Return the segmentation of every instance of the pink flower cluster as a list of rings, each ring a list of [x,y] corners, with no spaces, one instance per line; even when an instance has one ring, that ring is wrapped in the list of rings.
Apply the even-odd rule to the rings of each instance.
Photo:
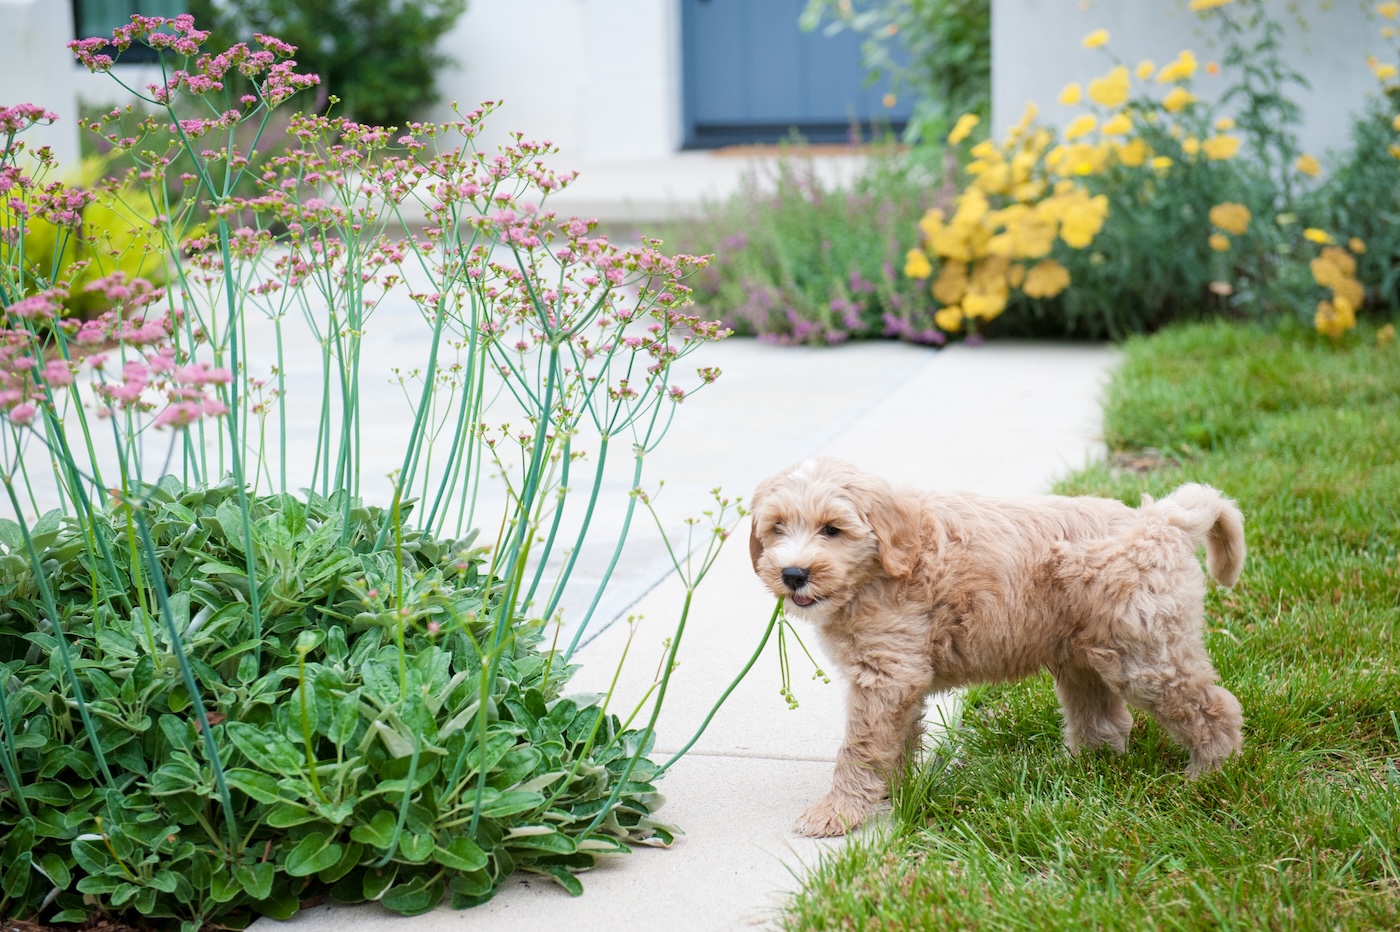
[[[52,123],[58,119],[57,114],[31,103],[24,103],[9,107],[0,107],[0,135],[14,135],[36,123]]]
[[[41,410],[54,411],[55,390],[73,386],[81,363],[69,353],[78,347],[117,343],[126,358],[119,376],[108,378],[106,353],[88,356],[85,361],[93,375],[93,393],[102,405],[98,414],[109,415],[115,410],[149,412],[159,409],[153,421],[156,427],[185,427],[202,418],[227,414],[227,406],[207,392],[233,381],[230,370],[197,360],[168,343],[183,313],[173,310],[152,317],[134,313],[163,298],[165,291],[140,278],[129,281],[119,272],[91,282],[86,290],[103,293],[116,307],[94,320],[61,319],[57,316],[67,292],[54,288],[21,299],[3,308],[4,317],[14,326],[0,331],[0,415],[16,426],[30,425]]]
[[[108,381],[101,375],[101,366],[106,360],[96,357],[100,380],[94,385],[94,392],[108,405],[98,413],[109,414],[116,410],[150,410],[155,406],[157,398],[164,400],[165,406],[152,421],[156,427],[185,428],[202,418],[226,415],[229,409],[219,400],[204,394],[209,386],[230,384],[232,373],[226,368],[215,368],[203,362],[179,362],[174,348],[167,346],[124,363],[119,381]]]
[[[147,85],[153,100],[168,105],[180,91],[197,96],[224,89],[224,75],[235,69],[246,77],[260,81],[262,97],[273,107],[300,90],[320,83],[317,75],[295,73],[296,61],[287,60],[296,48],[273,36],[255,35],[263,49],[255,51],[242,42],[217,55],[206,54],[199,57],[192,70],[176,69],[164,85]],[[67,43],[79,62],[94,72],[110,71],[115,60],[102,51],[110,46],[120,51],[129,48],[134,41],[141,40],[158,52],[169,50],[186,59],[194,58],[209,35],[208,31],[194,29],[194,18],[187,13],[171,18],[138,16],[132,16],[129,24],[117,28],[110,38],[95,37]],[[221,124],[226,115],[218,120],[181,121],[180,126],[192,139]],[[257,98],[243,100],[248,105]]]

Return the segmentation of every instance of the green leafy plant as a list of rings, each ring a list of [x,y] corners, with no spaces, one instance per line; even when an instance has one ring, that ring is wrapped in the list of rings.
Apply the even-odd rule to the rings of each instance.
[[[289,917],[305,897],[321,892],[344,902],[373,900],[406,915],[434,908],[447,894],[458,907],[482,901],[516,868],[541,873],[579,893],[574,872],[627,850],[623,841],[668,844],[672,835],[652,814],[654,765],[644,758],[651,735],[627,730],[595,700],[561,698],[571,670],[539,646],[542,622],[513,617],[505,640],[495,643],[491,617],[508,590],[503,580],[484,575],[485,552],[402,528],[392,549],[375,543],[390,514],[354,504],[346,527],[339,497],[272,495],[252,500],[252,560],[264,585],[261,636],[252,629],[237,490],[231,484],[191,489],[169,478],[143,495],[141,536],[155,559],[113,557],[123,589],[94,591],[85,536],[133,537],[132,509],[111,508],[86,527],[50,512],[27,531],[63,623],[49,626],[21,527],[1,521],[0,587],[6,609],[0,630],[5,678],[6,760],[22,814],[7,827],[4,912],[26,916],[53,897],[57,922],[84,918],[84,895],[151,917],[183,917],[190,928],[262,914]],[[68,640],[73,681],[49,662],[59,636]],[[89,734],[72,713],[80,694],[95,728]],[[196,714],[184,670],[192,671],[205,714]]]
[[[290,46],[272,36],[207,55],[191,17],[137,17],[110,36],[72,43],[77,59],[97,72],[111,68],[111,52],[144,40],[161,54],[167,81],[141,96],[152,115],[109,143],[138,169],[129,179],[155,208],[156,256],[169,287],[116,270],[93,283],[113,309],[88,322],[62,316],[70,267],[44,259],[30,221],[39,218],[71,232],[93,194],[44,180],[53,162],[25,151],[22,131],[55,115],[29,103],[0,110],[0,183],[9,196],[0,275],[0,473],[14,520],[0,522],[0,851],[0,916],[75,919],[97,912],[177,919],[187,929],[292,914],[312,891],[408,913],[484,901],[514,868],[541,872],[577,894],[576,873],[634,843],[668,843],[648,753],[697,578],[692,579],[645,727],[634,729],[601,699],[566,697],[572,662],[618,562],[637,507],[645,457],[661,442],[686,397],[720,375],[709,367],[682,378],[675,364],[724,330],[689,313],[686,278],[705,260],[661,254],[657,240],[623,250],[542,204],[572,178],[544,167],[550,148],[520,139],[489,154],[474,146],[489,107],[402,134],[340,118],[297,116],[286,122],[293,146],[254,172],[244,145],[257,146],[281,103],[318,80],[293,69]],[[408,438],[387,487],[363,475],[369,385],[395,375],[408,396]],[[397,303],[392,333],[419,340],[425,357],[413,370],[382,371],[366,346],[382,304]],[[595,589],[582,590],[574,572],[581,550],[595,540],[609,563]],[[604,471],[619,445],[630,452],[631,485],[609,505]],[[289,446],[291,404],[314,413],[309,457]],[[298,351],[321,370],[293,399],[286,358]],[[624,509],[617,538],[599,541],[593,518],[605,507]],[[409,210],[428,218],[420,235],[395,240]],[[733,505],[711,510],[717,548]],[[236,94],[224,80],[238,71],[252,90]],[[572,596],[569,636],[561,639],[565,595]],[[192,193],[173,199],[171,177]]]

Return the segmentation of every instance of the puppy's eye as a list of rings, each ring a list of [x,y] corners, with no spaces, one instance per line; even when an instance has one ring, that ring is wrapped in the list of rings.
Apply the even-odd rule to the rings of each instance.
[[[826,537],[831,538],[838,537],[841,533],[840,528],[830,525],[825,525],[821,530],[821,534]]]

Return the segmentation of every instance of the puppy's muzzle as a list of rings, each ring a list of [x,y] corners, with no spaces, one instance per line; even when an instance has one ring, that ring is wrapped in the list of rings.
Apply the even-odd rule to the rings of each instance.
[[[786,567],[781,572],[781,577],[784,584],[792,594],[792,602],[801,607],[811,606],[816,601],[813,597],[801,595],[797,593],[809,582],[810,574],[807,569],[799,567]]]

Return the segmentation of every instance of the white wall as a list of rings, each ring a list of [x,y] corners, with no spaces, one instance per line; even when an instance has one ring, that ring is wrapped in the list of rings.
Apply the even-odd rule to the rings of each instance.
[[[489,121],[482,141],[489,146],[503,141],[516,129],[535,139],[549,139],[560,147],[562,159],[615,160],[658,157],[677,151],[681,144],[679,0],[469,0],[467,11],[441,45],[457,61],[438,76],[441,103],[429,115],[436,120],[448,119],[453,100],[469,111],[486,98],[505,102]]]
[[[1062,126],[1081,110],[1056,102],[1062,88],[1071,81],[1083,83],[1106,72],[1113,64],[1104,49],[1088,50],[1081,48],[1082,37],[1100,27],[1111,33],[1106,50],[1131,67],[1145,57],[1162,65],[1189,47],[1203,64],[1224,54],[1209,25],[1212,19],[1189,11],[1184,0],[993,0],[993,129],[998,136],[1018,119],[1027,101],[1036,102],[1046,123]],[[1393,63],[1395,52],[1380,35],[1381,22],[1366,0],[1266,0],[1286,29],[1286,60],[1309,79],[1313,88],[1290,93],[1306,114],[1300,133],[1303,150],[1320,156],[1328,149],[1343,149],[1349,142],[1349,116],[1380,86],[1364,61],[1369,54]],[[1225,83],[1224,76],[1213,78],[1198,70],[1192,90],[1206,98]]]
[[[45,145],[51,146],[61,165],[72,165],[78,161],[77,83],[66,44],[73,36],[70,4],[64,0],[0,0],[0,107],[31,102],[58,114],[60,120],[49,126],[34,126],[20,137],[30,149]]]

